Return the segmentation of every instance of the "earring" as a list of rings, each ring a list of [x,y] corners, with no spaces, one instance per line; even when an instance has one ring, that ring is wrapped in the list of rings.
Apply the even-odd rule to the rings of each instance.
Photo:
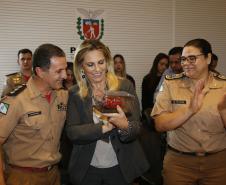
[[[84,80],[85,78],[84,70],[81,70],[81,75]]]

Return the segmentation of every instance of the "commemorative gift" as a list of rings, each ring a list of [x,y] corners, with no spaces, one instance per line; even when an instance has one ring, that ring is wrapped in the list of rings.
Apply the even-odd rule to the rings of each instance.
[[[135,96],[128,93],[124,91],[107,91],[101,101],[96,101],[93,108],[102,113],[117,113],[117,105],[120,106],[126,115],[130,115],[132,111],[132,109],[135,105]]]

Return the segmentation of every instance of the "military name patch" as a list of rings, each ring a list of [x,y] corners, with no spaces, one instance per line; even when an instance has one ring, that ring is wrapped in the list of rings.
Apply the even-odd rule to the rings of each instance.
[[[186,100],[171,100],[171,103],[174,104],[186,104]]]
[[[39,112],[30,112],[26,115],[28,115],[28,117],[39,115],[41,114],[41,111],[37,111]]]
[[[61,103],[57,105],[57,110],[60,111],[66,111],[67,109],[67,105],[62,103],[61,101]]]
[[[6,115],[8,111],[9,107],[9,104],[2,102],[0,104],[0,113],[5,114]]]

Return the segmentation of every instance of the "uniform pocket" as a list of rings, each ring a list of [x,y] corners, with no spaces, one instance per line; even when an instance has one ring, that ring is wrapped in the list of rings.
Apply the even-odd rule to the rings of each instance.
[[[27,113],[26,113],[24,117],[24,126],[30,127],[30,128],[39,130],[40,129],[44,126],[45,121],[44,114],[43,116],[41,111],[32,111]]]
[[[23,116],[19,126],[18,124],[18,128],[19,127],[21,131],[25,133],[31,137],[43,138],[47,138],[47,137],[49,134],[50,130],[50,126],[46,119],[46,116],[43,115],[41,111],[32,111],[28,112]]]

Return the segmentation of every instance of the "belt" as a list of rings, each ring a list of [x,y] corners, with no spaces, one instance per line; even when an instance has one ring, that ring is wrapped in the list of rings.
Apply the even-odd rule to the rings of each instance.
[[[33,172],[47,172],[51,170],[54,166],[55,165],[52,165],[40,168],[34,167],[23,167],[14,165],[10,165],[10,167],[16,169],[24,171]]]
[[[186,152],[180,151],[168,145],[168,149],[170,149],[170,150],[175,152],[178,153],[186,155],[195,156],[203,157],[206,156],[213,154],[216,154],[213,152],[214,153],[206,152]]]

